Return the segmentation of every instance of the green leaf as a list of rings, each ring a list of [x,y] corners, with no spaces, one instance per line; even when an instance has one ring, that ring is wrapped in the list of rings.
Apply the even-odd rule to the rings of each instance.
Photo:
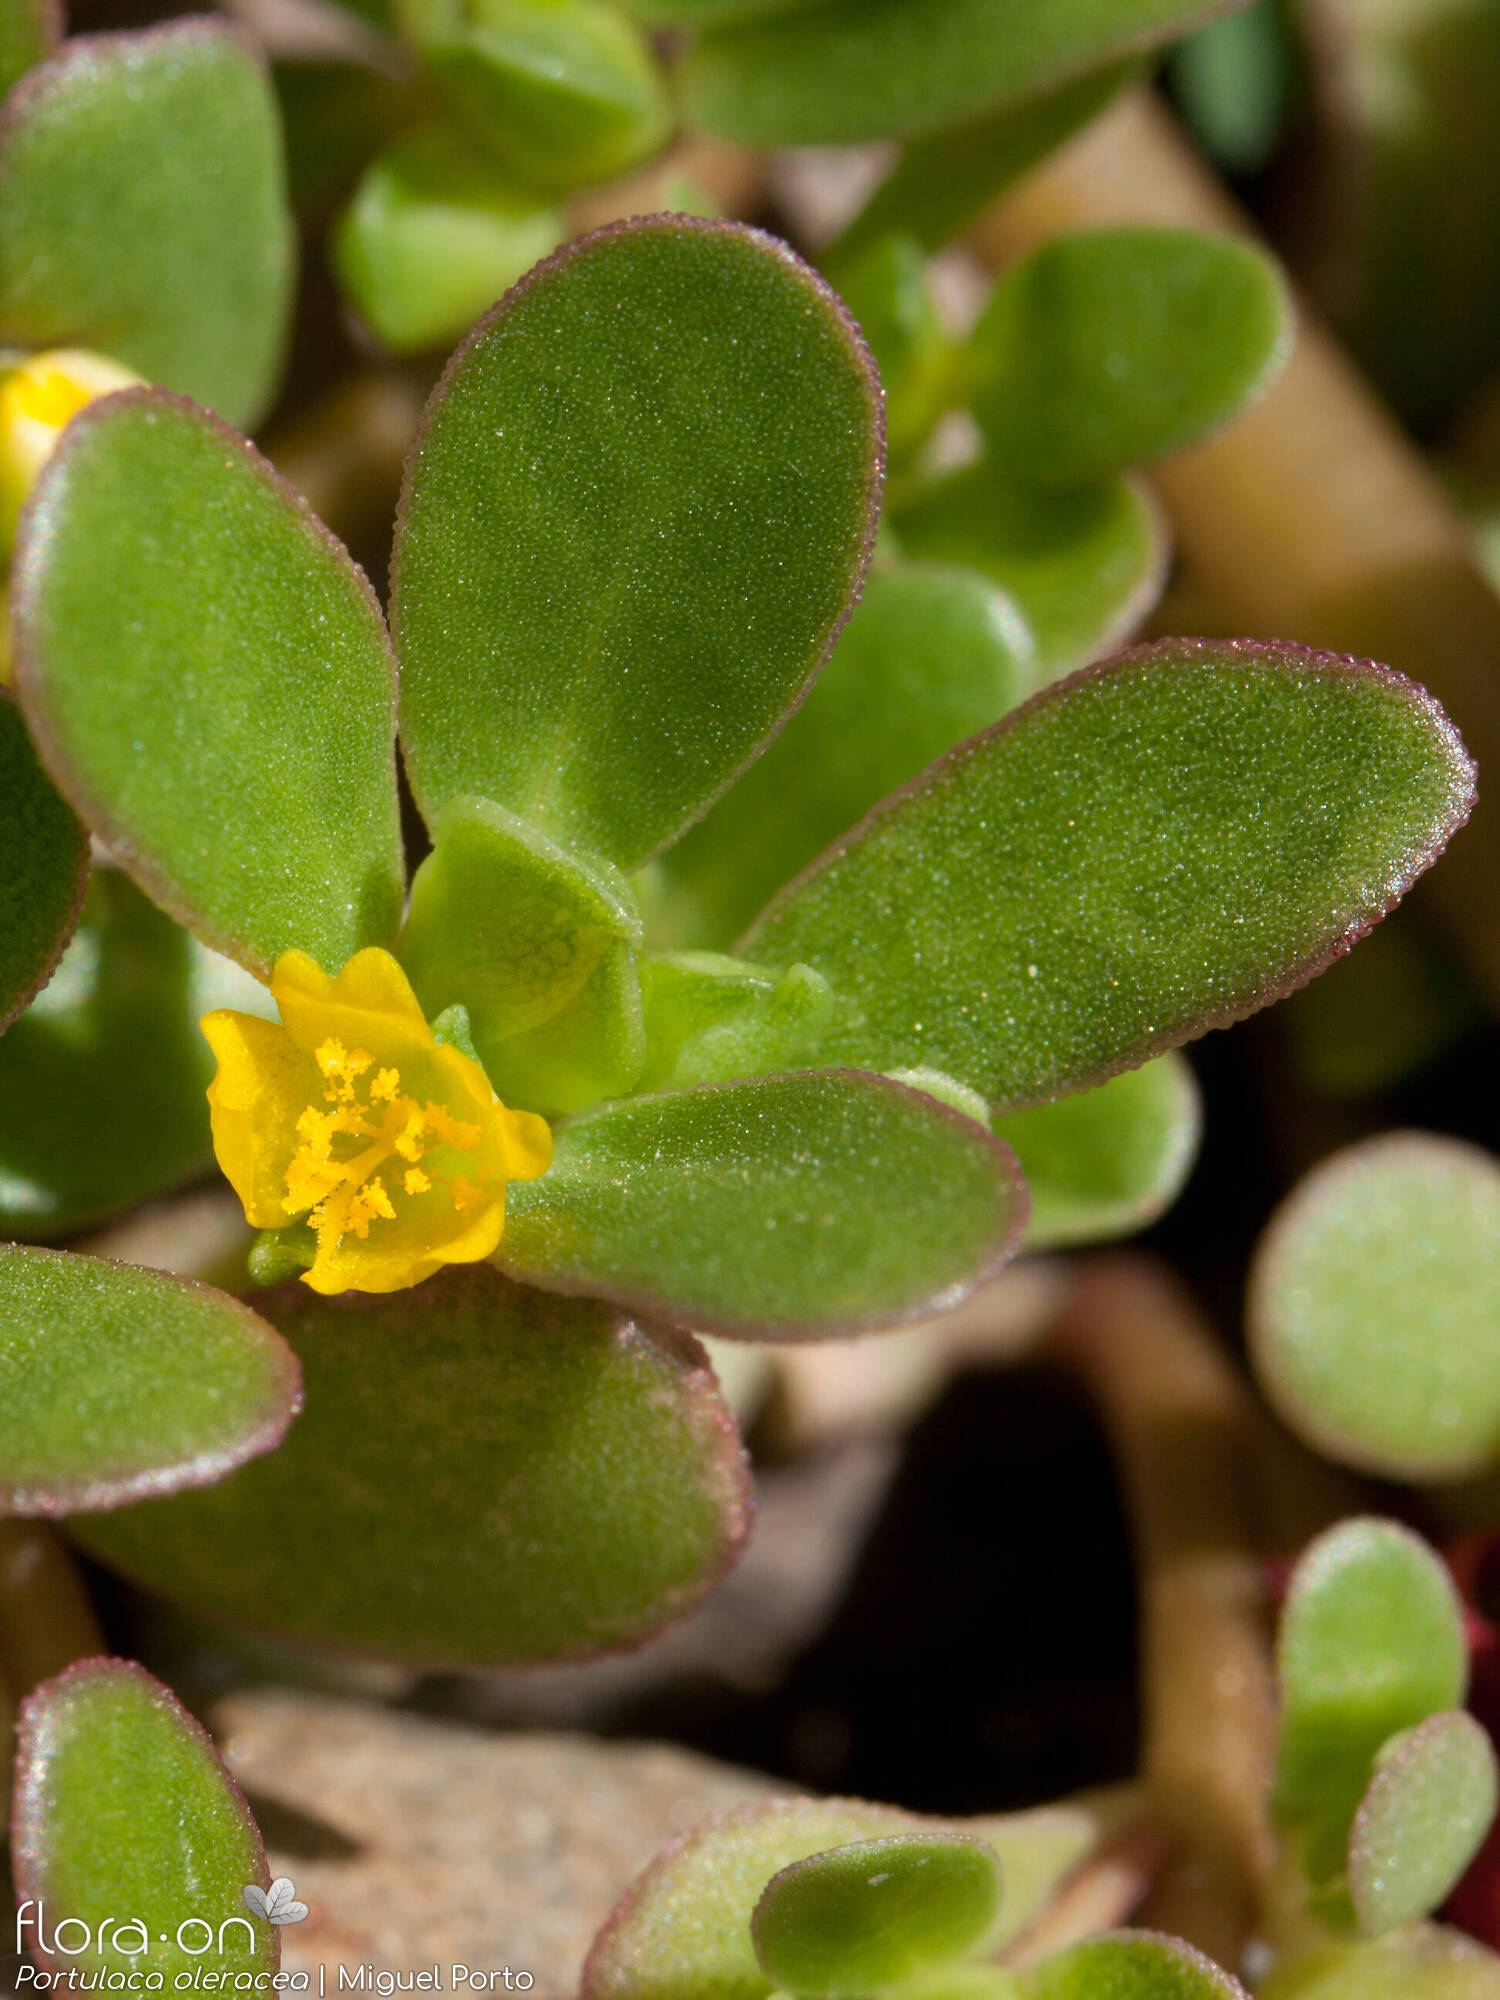
[[[53,52],[64,33],[61,0],[7,0],[0,10],[0,96],[6,94],[29,68]]]
[[[954,366],[961,349],[947,330],[929,279],[926,255],[916,239],[899,233],[887,235],[840,270],[839,290],[874,354],[886,395],[886,419],[891,465],[898,469],[915,459],[951,400]]]
[[[393,940],[404,888],[393,753],[394,683],[389,647],[371,589],[342,549],[252,447],[205,412],[156,390],[105,398],[74,419],[29,502],[13,576],[18,688],[29,725],[64,792],[151,896],[206,941],[263,975],[285,949],[302,948],[335,971],[359,948]]]
[[[1281,1824],[1306,1829],[1304,1864],[1314,1884],[1331,1880],[1344,1869],[1349,1825],[1366,1788],[1374,1755],[1392,1735],[1461,1704],[1468,1675],[1460,1603],[1448,1572],[1423,1541],[1395,1523],[1363,1517],[1343,1523],[1317,1539],[1299,1561],[1282,1614],[1277,1646],[1282,1702],[1274,1803]]]
[[[1270,165],[1284,139],[1291,119],[1302,110],[1304,52],[1290,16],[1276,0],[1259,0],[1242,11],[1205,24],[1172,50],[1167,65],[1173,99],[1191,132],[1218,166],[1236,177],[1257,174]]]
[[[840,1846],[790,1864],[769,1881],[752,1915],[752,1936],[759,1964],[777,1988],[803,1996],[860,1996],[973,1952],[996,1921],[1001,1899],[1001,1869],[995,1851],[982,1841],[963,1834],[900,1833]]]
[[[871,573],[865,595],[806,701],[751,768],[659,864],[665,899],[660,921],[689,944],[728,945],[771,896],[878,802],[962,738],[997,720],[1030,692],[1033,651],[1028,631],[1006,596],[974,572],[934,564],[881,561]]]
[[[879,406],[868,357],[836,299],[782,244],[738,225],[653,217],[615,226],[568,247],[515,291],[460,349],[434,398],[407,474],[392,598],[403,666],[402,727],[412,785],[429,820],[458,793],[493,798],[566,845],[592,850],[628,869],[676,836],[726,786],[805,691],[831,645],[864,572],[879,497]]]
[[[1406,1925],[1436,1909],[1453,1890],[1478,1851],[1494,1817],[1497,1800],[1496,1754],[1486,1731],[1475,1718],[1461,1710],[1437,1715],[1392,1739],[1380,1752],[1376,1771],[1354,1818],[1350,1838],[1347,1884],[1362,1932],[1374,1936]]]
[[[242,1462],[277,1447],[300,1404],[297,1363],[277,1332],[248,1308],[213,1288],[159,1272],[51,1250],[0,1245],[0,1396],[8,1417],[0,1447],[0,1514],[55,1514],[116,1507],[143,1496],[210,1484]]]
[[[1191,1068],[1176,1052],[1119,1075],[1097,1088],[996,1119],[993,1129],[1016,1152],[1033,1204],[1024,1247],[1031,1252],[1127,1236],[1151,1222],[1175,1200],[1196,1158],[1201,1126],[1201,1104]]]
[[[1013,1109],[1090,1085],[1211,1028],[1240,1018],[1310,978],[1390,908],[1470,809],[1473,771],[1450,724],[1426,693],[1386,670],[1294,647],[1173,640],[1071,678],[953,753],[884,805],[777,899],[744,940],[745,953],[772,965],[811,964],[856,1011],[825,1057],[873,1068],[935,1067],[974,1087],[996,1108]]]
[[[335,269],[350,300],[385,346],[397,353],[417,352],[449,342],[561,240],[566,228],[558,210],[502,176],[454,132],[436,124],[401,136],[370,162],[335,233],[332,246]]]
[[[1291,351],[1291,309],[1285,286],[1272,260],[1253,246],[1223,235],[1185,228],[1138,226],[1082,231],[1057,238],[1035,249],[1005,272],[971,338],[968,362],[974,384],[972,408],[998,462],[1017,480],[1064,486],[1099,480],[1170,454],[1234,419],[1264,388]]]
[[[63,1236],[211,1170],[213,1155],[205,1093],[216,1066],[197,1025],[201,1014],[218,1005],[251,1012],[271,1009],[265,990],[237,967],[205,949],[151,904],[121,871],[105,868],[93,873],[80,922],[49,984],[0,1042],[0,1234],[34,1238]]]
[[[26,76],[0,112],[0,339],[33,348],[78,346],[104,353],[152,380],[215,408],[228,421],[248,428],[264,414],[280,371],[291,305],[294,238],[285,200],[280,131],[274,98],[262,65],[231,27],[196,18],[135,33],[76,38]]]
[[[644,1091],[676,1090],[808,1065],[838,1004],[826,981],[802,966],[779,973],[714,953],[690,952],[648,959],[641,968],[648,1058],[638,1086]]]
[[[5,855],[5,878],[0,890],[0,1030],[18,1017],[53,975],[77,921],[89,876],[88,837],[42,771],[22,720],[11,698],[0,692],[0,851]]]
[[[808,12],[704,36],[682,67],[683,100],[689,122],[721,138],[762,146],[844,144],[917,135],[973,119],[1138,51],[1162,44],[1234,4],[1234,0],[833,0]]]
[[[1134,58],[1099,70],[973,122],[911,143],[862,211],[819,259],[837,283],[848,264],[893,232],[912,237],[930,254],[958,238],[1008,186],[1101,112],[1127,84],[1140,76],[1143,64]]]
[[[1247,1304],[1253,1355],[1266,1394],[1295,1431],[1341,1463],[1408,1480],[1456,1478],[1480,1470],[1500,1458],[1500,1165],[1489,1153],[1444,1136],[1395,1132],[1338,1153],[1304,1179],[1278,1213],[1257,1251]]]
[[[530,184],[563,190],[619,176],[662,147],[673,122],[665,82],[646,37],[613,6],[590,0],[419,0],[408,6],[426,65],[450,114],[509,172]]]
[[[431,1017],[458,1003],[466,1010],[476,1055],[504,1100],[550,1113],[573,1110],[632,1088],[644,1060],[644,1030],[635,952],[642,928],[628,884],[608,863],[577,858],[508,812],[482,799],[451,800],[437,819],[435,848],[415,877],[399,951],[425,1012]]]
[[[767,1882],[784,1867],[834,1846],[938,1825],[899,1810],[855,1801],[788,1799],[740,1809],[694,1831],[661,1853],[635,1880],[594,1941],[583,1971],[582,2000],[769,2000],[773,1985],[754,1956],[750,1920]]]
[[[955,1303],[1010,1256],[1025,1220],[1025,1193],[1010,1153],[971,1120],[887,1079],[840,1071],[807,1071],[638,1099],[585,1114],[558,1132],[552,1167],[538,1181],[509,1190],[510,1217],[499,1258],[518,1278],[553,1289],[597,1293],[691,1327],[758,1338],[807,1337],[895,1322]]]
[[[627,9],[651,26],[713,27],[728,23],[777,18],[803,11],[824,4],[824,0],[626,0]]]
[[[1500,1958],[1461,1932],[1424,1923],[1374,1942],[1328,1945],[1287,1953],[1257,1987],[1257,2000],[1500,2000]]]
[[[1118,1932],[1094,1937],[1052,1957],[1022,1975],[1020,1983],[1027,2000],[1246,2000],[1240,1983],[1197,1950],[1177,1939],[1146,1932]]]
[[[738,1440],[700,1349],[676,1336],[645,1332],[595,1302],[552,1300],[481,1267],[456,1267],[405,1293],[322,1300],[300,1284],[252,1298],[301,1358],[307,1407],[280,1450],[208,1489],[72,1523],[87,1548],[151,1588],[200,1610],[320,1646],[433,1664],[478,1665],[580,1656],[634,1642],[692,1607],[736,1556],[749,1526],[745,1476]],[[309,1589],[309,1552],[316,1552],[317,1589]]]
[[[1035,642],[1034,689],[1096,659],[1127,640],[1158,600],[1170,551],[1160,510],[1142,483],[1118,478],[1067,492],[1045,492],[1016,485],[989,459],[943,478],[900,509],[896,522],[906,555],[967,566],[990,578],[1012,597]]]
[[[279,1931],[249,1915],[241,1896],[246,1884],[269,1885],[264,1849],[247,1805],[203,1730],[162,1684],[130,1661],[92,1658],[42,1684],[23,1707],[17,1769],[15,1865],[20,1906],[17,1934],[35,1960],[64,1984],[72,1966],[84,1975],[112,1970],[119,1979],[156,1972],[168,1982],[201,1977],[204,1951],[214,1946],[211,1963],[227,1985],[237,1976],[269,1982],[279,1963]]]

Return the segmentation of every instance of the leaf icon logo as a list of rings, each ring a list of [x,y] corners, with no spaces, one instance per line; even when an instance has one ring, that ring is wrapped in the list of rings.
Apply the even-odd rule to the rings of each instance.
[[[287,1877],[278,1877],[272,1883],[268,1892],[257,1885],[247,1885],[243,1890],[243,1900],[251,1912],[274,1926],[282,1926],[303,1921],[309,1915],[307,1904],[297,1901],[293,1881]]]

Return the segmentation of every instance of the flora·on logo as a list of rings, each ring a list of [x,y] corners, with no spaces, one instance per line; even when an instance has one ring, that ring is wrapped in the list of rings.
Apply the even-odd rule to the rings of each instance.
[[[267,1891],[254,1884],[247,1885],[242,1892],[244,1901],[253,1914],[278,1927],[303,1921],[308,1915],[308,1905],[296,1899],[294,1885],[289,1877],[279,1877],[274,1880]]]

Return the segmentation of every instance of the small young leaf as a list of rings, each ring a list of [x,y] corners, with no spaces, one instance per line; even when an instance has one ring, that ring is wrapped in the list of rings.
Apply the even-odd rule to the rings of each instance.
[[[8,93],[27,70],[54,51],[63,34],[63,14],[61,0],[9,0],[0,11],[0,96]]]
[[[1025,2000],[1247,2000],[1238,1981],[1199,1952],[1177,1939],[1145,1932],[1127,1932],[1099,1935],[1049,1958],[1020,1977]]]
[[[520,285],[458,352],[430,404],[424,434],[409,465],[397,545],[392,607],[403,662],[402,725],[413,789],[430,820],[458,793],[493,798],[560,841],[632,868],[680,833],[731,780],[808,688],[863,578],[881,478],[879,404],[867,353],[836,299],[782,244],[737,225],[658,217],[621,224],[571,245]]]
[[[647,959],[641,969],[648,1057],[638,1085],[642,1091],[676,1090],[809,1065],[838,1004],[826,981],[800,965],[780,974],[719,954],[692,952]]]
[[[300,1377],[295,1359],[276,1331],[245,1306],[212,1288],[158,1272],[62,1252],[0,1245],[0,1401],[8,1414],[0,1450],[0,1514],[56,1514],[120,1506],[144,1495],[209,1484],[252,1457],[276,1448],[300,1404]]]
[[[875,811],[772,904],[743,941],[746,954],[772,965],[811,964],[857,1012],[825,1056],[873,1068],[936,1067],[977,1089],[996,1109],[1012,1109],[1081,1088],[1255,1009],[1310,978],[1388,911],[1469,812],[1473,770],[1451,725],[1426,693],[1386,670],[1292,647],[1173,640],[1072,677],[953,753]]]
[[[246,1916],[242,1888],[269,1883],[264,1850],[250,1810],[203,1729],[161,1683],[130,1661],[90,1658],[41,1685],[25,1704],[21,1716],[13,1847],[19,1904],[17,1935],[38,1963],[64,1983],[75,1966],[84,1977],[112,1970],[120,1980],[144,1968],[185,1985],[202,1973],[202,1953],[214,1944],[212,1963],[227,1987],[236,1977],[268,1984],[279,1963],[279,1932]]]
[[[464,140],[439,124],[400,136],[368,164],[332,243],[336,273],[353,304],[386,347],[397,353],[417,352],[451,342],[560,240],[566,229],[561,214],[531,191],[505,178]]]
[[[1019,486],[990,458],[938,481],[901,510],[896,520],[906,555],[973,568],[1011,595],[1034,641],[1033,689],[1090,663],[1128,640],[1157,600],[1165,576],[1169,547],[1161,511],[1141,482],[1118,478],[1067,492],[1048,492]]]
[[[1143,49],[1172,40],[1198,22],[1229,9],[1237,0],[832,0],[807,12],[705,35],[683,65],[682,88],[689,122],[719,137],[760,146],[847,144],[926,133],[976,118],[986,111],[1033,97],[1051,86]]]
[[[691,1327],[755,1338],[810,1337],[894,1322],[956,1302],[1012,1254],[1026,1217],[1024,1188],[1009,1151],[969,1119],[887,1079],[844,1071],[806,1071],[632,1100],[582,1116],[559,1131],[552,1167],[539,1180],[510,1190],[510,1213],[498,1260],[518,1277],[550,1289],[596,1293]]]
[[[1410,1923],[1436,1909],[1457,1884],[1482,1843],[1494,1817],[1497,1799],[1496,1755],[1487,1732],[1470,1714],[1457,1711],[1437,1715],[1394,1738],[1382,1749],[1374,1775],[1354,1817],[1350,1835],[1347,1883],[1361,1931],[1375,1936]]]
[[[738,1439],[701,1350],[677,1336],[648,1333],[594,1302],[561,1301],[514,1286],[483,1265],[452,1268],[411,1291],[323,1300],[298,1283],[250,1302],[279,1327],[303,1363],[307,1408],[281,1448],[206,1490],[73,1521],[71,1531],[95,1553],[150,1587],[198,1609],[316,1645],[432,1664],[478,1665],[579,1656],[631,1644],[690,1608],[734,1560],[749,1528],[746,1480]]]
[[[861,1996],[963,1958],[976,1949],[994,1923],[1001,1903],[1001,1870],[995,1851],[982,1841],[963,1834],[901,1833],[839,1846],[791,1864],[770,1879],[752,1915],[752,1937],[760,1966],[778,1989],[801,1996]]]
[[[1250,244],[1200,230],[1139,226],[1077,232],[1047,242],[1006,271],[972,336],[968,362],[974,378],[973,410],[998,463],[1016,480],[1067,487],[1110,476],[1172,453],[1231,420],[1263,389],[1291,349],[1290,307],[1284,283],[1268,257]]]
[[[394,765],[394,682],[389,648],[373,593],[340,546],[247,443],[201,409],[156,390],[107,397],[74,418],[27,506],[14,576],[18,692],[43,756],[66,794],[150,895],[207,941],[264,977],[283,950],[303,948],[335,971],[360,947],[392,941],[404,890]]]
[[[501,808],[481,799],[452,800],[438,817],[434,850],[417,871],[398,952],[429,1018],[456,1004],[465,1008],[476,1054],[502,1096],[534,1109],[580,1109],[575,1090],[537,1097],[541,1076],[563,1064],[602,1083],[580,1103],[629,1090],[641,1068],[643,1041],[633,948],[641,942],[641,925],[628,884],[608,863],[579,859]],[[556,1023],[547,1061],[532,1030]]]
[[[415,21],[424,61],[450,114],[509,172],[533,186],[565,189],[619,176],[657,150],[670,135],[671,113],[664,80],[647,38],[614,7],[590,0],[464,0],[453,6],[417,0],[405,10]]]
[[[754,1956],[749,1923],[767,1882],[785,1867],[835,1846],[938,1826],[897,1809],[850,1800],[792,1800],[739,1809],[690,1833],[657,1856],[635,1880],[595,1940],[583,1970],[582,2000],[767,2000],[774,1987]]]
[[[1277,1647],[1282,1703],[1274,1804],[1281,1823],[1307,1829],[1303,1864],[1315,1885],[1331,1880],[1344,1869],[1349,1825],[1368,1782],[1373,1758],[1390,1737],[1462,1702],[1467,1664],[1460,1605],[1449,1574],[1425,1543],[1393,1522],[1356,1518],[1325,1533],[1306,1550],[1297,1567],[1282,1615]]]
[[[0,1234],[36,1239],[61,1237],[212,1170],[213,1157],[206,1092],[216,1066],[197,1023],[212,1006],[270,1010],[269,996],[248,974],[205,948],[150,903],[121,870],[101,867],[91,878],[78,927],[48,985],[0,1042]]]
[[[89,873],[88,837],[40,766],[20,715],[10,697],[0,692],[0,851],[5,855],[5,879],[0,888],[0,1031],[22,1012],[53,975],[78,920]]]
[[[1267,1393],[1290,1426],[1319,1450],[1362,1469],[1409,1480],[1455,1478],[1480,1470],[1500,1458],[1500,1163],[1478,1148],[1438,1135],[1394,1132],[1336,1154],[1308,1175],[1282,1207],[1260,1244],[1252,1272],[1247,1309],[1255,1367]]]
[[[1032,690],[1033,647],[1024,624],[1005,595],[974,572],[935,564],[898,562],[879,564],[829,663],[802,706],[752,767],[659,864],[666,895],[665,920],[691,944],[729,945],[771,896],[878,802],[958,741],[1002,717]]]
[[[101,351],[151,380],[205,404],[236,425],[251,427],[265,413],[280,370],[291,302],[294,241],[285,199],[279,120],[265,68],[231,27],[209,19],[188,19],[134,33],[77,37],[27,75],[0,111],[0,339],[33,348],[80,346]]]
[[[1202,1109],[1191,1069],[1180,1055],[1173,1052],[1094,1089],[995,1119],[994,1130],[1017,1153],[1033,1204],[1024,1247],[1034,1251],[1114,1239],[1143,1228],[1175,1200],[1197,1155]]]

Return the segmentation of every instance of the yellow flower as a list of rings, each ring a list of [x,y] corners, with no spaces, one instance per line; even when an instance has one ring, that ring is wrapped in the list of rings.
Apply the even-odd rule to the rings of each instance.
[[[304,952],[286,953],[270,980],[282,1025],[228,1010],[207,1014],[200,1023],[219,1063],[209,1094],[215,1151],[253,1226],[273,1229],[303,1217],[317,1233],[316,1259],[303,1280],[320,1293],[393,1291],[419,1283],[446,1263],[474,1262],[492,1255],[503,1233],[507,1181],[537,1179],[552,1161],[551,1129],[540,1116],[504,1107],[477,1062],[435,1041],[400,965],[384,950],[367,948],[331,978]]]
[[[117,362],[85,350],[55,349],[34,354],[8,370],[0,381],[0,538],[7,549],[13,539],[20,509],[70,419],[88,403],[104,395],[140,384],[143,379]]]

